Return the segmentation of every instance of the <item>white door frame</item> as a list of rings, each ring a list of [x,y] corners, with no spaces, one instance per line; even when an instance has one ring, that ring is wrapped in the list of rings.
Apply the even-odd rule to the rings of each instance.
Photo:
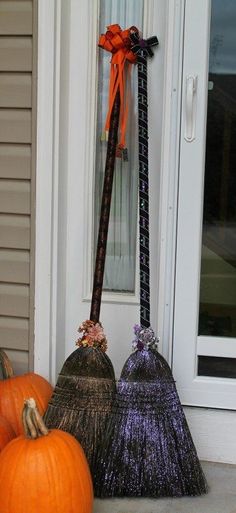
[[[56,345],[55,330],[57,271],[57,236],[58,218],[57,214],[58,206],[58,162],[59,122],[60,50],[60,26],[61,0],[38,0],[38,70],[37,93],[37,133],[36,156],[36,222],[35,275],[35,316],[34,371],[53,381],[54,377],[54,359]]]
[[[164,84],[162,130],[162,140],[160,188],[159,230],[158,278],[158,291],[157,306],[158,330],[162,343],[161,351],[168,362],[172,365],[173,341],[173,324],[175,293],[176,242],[177,228],[179,161],[180,115],[181,110],[183,37],[184,21],[185,0],[168,0],[166,37],[165,42]]]
[[[236,460],[235,431],[236,427],[236,417],[235,412],[227,410],[195,407],[185,407],[185,411],[188,423],[200,458],[205,460],[235,464]],[[176,122],[176,118],[180,121],[181,105],[181,101],[179,101],[177,108],[170,117],[170,123],[167,122],[167,141],[171,134],[172,128]],[[177,389],[181,391],[180,382],[181,384],[181,370],[183,365],[186,361],[184,352],[185,347],[188,346],[188,340],[184,341],[185,346],[179,350],[179,370],[177,378]],[[176,147],[172,145],[173,151],[170,146],[170,156],[166,153],[162,156],[168,161],[171,168],[171,159],[174,158],[173,166],[179,167],[179,158],[172,156],[179,153],[179,149],[175,150]],[[173,1],[170,0],[169,5],[174,9],[174,3],[178,9],[181,4],[183,9],[180,13],[184,20],[185,11],[183,8],[193,0]],[[166,294],[171,293],[177,302],[172,304],[176,309],[177,305],[178,297],[176,297],[174,284],[173,286],[164,288]],[[170,70],[174,63],[174,51],[170,55],[169,62]],[[177,146],[180,138],[180,128],[175,131],[176,142]],[[202,118],[201,123],[205,124],[206,110],[202,114]],[[190,396],[186,403],[193,404],[194,400],[193,396]],[[181,60],[183,53],[183,48],[181,48],[181,37],[178,46],[180,48]],[[204,0],[205,7],[210,9],[210,3]],[[184,324],[182,317],[179,317],[178,324]],[[180,82],[179,84],[179,94],[182,94]],[[168,32],[171,36],[172,27],[170,26]],[[201,46],[203,42],[199,35]],[[201,135],[204,137],[204,127]],[[171,23],[171,16],[167,22]],[[181,280],[181,276],[177,276],[177,279]],[[177,210],[176,212],[176,218],[178,221]],[[176,263],[172,261],[174,268]],[[199,24],[202,26],[203,19]],[[169,126],[169,137],[168,134],[168,124]],[[175,27],[176,25],[176,15],[175,18]],[[177,167],[175,171],[177,176]],[[173,321],[170,326],[173,327]],[[192,2],[196,5],[195,0]],[[182,76],[182,68],[180,73]],[[174,76],[178,77],[178,73]],[[167,268],[167,276],[168,274],[168,266]],[[172,336],[176,336],[176,332]],[[175,32],[173,26],[173,33]],[[178,188],[177,184],[176,193]]]
[[[210,22],[211,18],[211,0],[187,0],[185,15],[185,48],[183,62],[183,103],[181,114],[180,161],[179,184],[178,225],[177,238],[174,335],[173,369],[178,380],[180,396],[183,404],[236,410],[236,379],[199,376],[197,371],[198,355],[213,356],[236,357],[236,338],[206,336],[198,336],[198,321],[201,266],[204,182],[208,87]],[[193,119],[195,126],[195,134],[192,140],[188,141],[186,136],[187,118],[187,77],[196,76],[196,84],[195,101],[196,107]]]
[[[61,226],[63,220],[59,219],[58,204],[60,196],[59,169],[63,156],[59,149],[60,136],[65,140],[68,134],[63,134],[64,118],[68,115],[62,107],[61,89],[67,86],[61,82],[61,62],[70,66],[69,58],[70,48],[67,55],[61,55],[62,47],[70,45],[70,40],[61,44],[64,32],[63,23],[70,23],[70,8],[71,0],[64,2],[60,0],[38,0],[38,67],[37,120],[36,209],[35,320],[34,369],[55,382],[56,376],[56,355],[59,345],[63,353],[65,350],[62,332],[60,345],[57,338],[60,334],[57,329],[58,321],[58,273],[61,269],[58,263],[58,225],[65,233],[66,228]],[[178,144],[180,127],[178,121],[181,99],[181,67],[183,36],[184,0],[167,0],[165,38],[159,42],[165,49],[164,60],[162,69],[164,74],[163,113],[159,121],[158,137],[162,137],[160,180],[159,234],[157,238],[159,242],[158,259],[156,264],[157,272],[157,290],[154,307],[157,313],[155,325],[161,340],[160,349],[171,364],[172,354],[175,271],[175,255],[178,190],[178,167],[179,151]],[[61,326],[65,323],[62,304],[60,315]],[[69,95],[63,89],[64,97]],[[157,101],[161,102],[162,97],[160,95]]]
[[[89,54],[85,36],[92,38],[86,32],[86,19],[96,28],[97,18],[94,8],[97,2],[82,0],[55,1],[39,0],[38,57],[38,100],[36,213],[36,259],[35,314],[35,370],[55,381],[57,371],[66,354],[71,351],[76,335],[76,322],[83,318],[83,309],[87,313],[89,297],[85,294],[87,287],[83,283],[83,292],[75,291],[74,283],[76,279],[79,284],[88,277],[88,272],[83,273],[80,268],[78,257],[83,239],[82,252],[89,246],[78,224],[78,215],[87,220],[92,227],[92,216],[78,210],[81,197],[92,197],[91,180],[78,177],[78,162],[74,160],[77,153],[83,154],[88,136],[86,130],[78,135],[78,122],[79,116],[90,119],[93,114],[86,104],[87,87],[95,87],[88,80],[92,67],[94,73],[96,64]],[[163,42],[161,52],[156,67],[150,66],[153,83],[159,83],[163,76],[164,42],[165,25],[162,21],[166,7],[161,0],[151,0],[148,5],[147,13],[156,12],[155,16],[146,16],[145,25],[147,34],[155,31]],[[152,102],[153,108],[150,114],[150,140],[153,151],[152,161],[157,169],[160,162],[160,153],[156,139],[161,140],[162,116],[158,116],[162,108],[162,90],[159,86]],[[114,303],[123,305],[120,311],[121,322],[127,309],[132,310],[128,330],[127,356],[130,351],[132,335],[132,326],[137,320],[138,303],[136,297],[127,299],[123,297],[104,296],[104,310],[109,319],[108,310],[112,311]],[[157,327],[157,286],[153,286],[152,298],[153,308],[153,328]],[[81,75],[79,61],[89,63],[88,76],[84,76],[78,92],[78,86]],[[158,191],[158,173],[153,173],[150,186]],[[153,257],[153,284],[157,279],[157,270],[156,261]],[[157,221],[151,219],[152,228],[157,234],[158,226]],[[84,302],[79,313],[75,310],[82,297]],[[156,254],[158,237],[154,241],[152,255]],[[87,169],[87,162],[80,160],[79,165]],[[152,201],[154,209],[157,209],[157,196]],[[82,157],[92,160],[91,151]],[[62,41],[66,32],[68,41]],[[68,22],[69,26],[64,31],[64,25]],[[70,16],[70,10],[78,16]],[[64,55],[66,44],[68,52]],[[70,145],[67,153],[67,141]],[[66,75],[68,84],[63,79]],[[65,147],[64,152],[62,146],[63,142]]]

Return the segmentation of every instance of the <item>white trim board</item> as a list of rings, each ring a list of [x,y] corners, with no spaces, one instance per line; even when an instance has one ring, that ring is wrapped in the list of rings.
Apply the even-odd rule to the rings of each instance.
[[[37,135],[36,158],[36,240],[35,263],[35,330],[34,353],[34,371],[53,381],[55,376],[56,332],[57,290],[57,248],[58,226],[58,207],[59,137],[60,63],[61,19],[61,0],[39,0],[38,5],[38,72],[37,95]]]
[[[160,180],[159,237],[158,280],[158,309],[157,313],[158,321],[158,334],[162,342],[161,351],[170,364],[172,359],[173,327],[175,284],[175,263],[177,224],[178,193],[179,149],[181,96],[182,68],[184,10],[185,0],[168,0],[166,19],[165,59],[163,67],[164,74],[164,89],[162,127],[163,136],[162,140]]]
[[[208,461],[236,464],[236,445],[235,441],[236,423],[236,415],[234,411],[188,407],[185,407],[184,410],[197,451],[200,459]]]

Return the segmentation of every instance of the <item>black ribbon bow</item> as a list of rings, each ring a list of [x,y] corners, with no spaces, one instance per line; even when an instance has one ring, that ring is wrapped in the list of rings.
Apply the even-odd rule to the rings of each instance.
[[[133,44],[130,49],[134,52],[133,53],[137,54],[141,53],[144,56],[149,57],[147,56],[151,57],[155,54],[154,53],[151,47],[159,44],[159,42],[156,36],[152,36],[147,39],[142,39],[140,36],[138,31],[136,32],[137,31],[130,33],[130,38]]]

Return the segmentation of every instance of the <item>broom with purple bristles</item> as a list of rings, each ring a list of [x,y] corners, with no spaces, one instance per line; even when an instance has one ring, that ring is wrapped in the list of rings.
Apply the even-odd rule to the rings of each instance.
[[[139,206],[140,228],[140,325],[134,326],[135,338],[133,345],[134,351],[127,360],[123,368],[117,389],[117,396],[99,457],[99,463],[95,476],[95,494],[99,497],[127,496],[132,497],[163,497],[167,496],[178,497],[186,495],[199,495],[207,492],[207,486],[178,395],[170,367],[157,350],[157,339],[150,325],[149,248],[148,141],[147,70],[147,57],[153,55],[152,47],[158,44],[157,37],[152,37],[146,40],[141,39],[138,32],[134,30],[131,36],[133,43],[133,52],[138,55],[138,101],[139,123]]]

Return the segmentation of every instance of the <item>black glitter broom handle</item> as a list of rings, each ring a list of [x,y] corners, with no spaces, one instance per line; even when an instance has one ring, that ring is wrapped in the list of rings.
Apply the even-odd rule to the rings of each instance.
[[[149,181],[148,158],[148,103],[147,99],[148,95],[147,84],[147,57],[151,57],[154,55],[152,47],[158,45],[158,40],[156,36],[152,36],[146,40],[142,39],[136,28],[131,35],[132,47],[132,51],[137,55],[138,69],[138,118],[139,140],[139,242],[140,264],[140,323],[143,328],[148,328],[150,325],[150,278],[149,245]]]
[[[100,219],[98,235],[93,287],[90,315],[90,320],[97,322],[99,321],[104,272],[106,254],[107,238],[109,224],[110,210],[111,206],[112,190],[117,144],[119,119],[120,111],[120,95],[119,90],[117,91],[111,115],[107,149],[105,170],[101,208]]]
[[[150,283],[149,260],[149,187],[148,164],[148,114],[147,91],[147,59],[142,50],[138,55],[138,109],[139,165],[139,220],[140,270],[140,323],[142,327],[150,327]]]

